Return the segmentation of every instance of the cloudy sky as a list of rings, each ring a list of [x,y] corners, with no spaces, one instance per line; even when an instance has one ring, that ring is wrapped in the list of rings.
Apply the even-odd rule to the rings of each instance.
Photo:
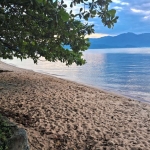
[[[108,29],[106,26],[105,28],[101,22],[100,18],[97,18],[91,19],[88,21],[95,24],[95,35],[92,35],[96,37],[106,35],[117,35],[122,33],[131,32],[138,34],[143,33],[150,33],[150,0],[112,0],[113,2],[110,7],[116,9],[117,11],[117,16],[119,16],[119,20],[118,21],[115,25],[113,29]],[[68,1],[70,0],[65,0]]]

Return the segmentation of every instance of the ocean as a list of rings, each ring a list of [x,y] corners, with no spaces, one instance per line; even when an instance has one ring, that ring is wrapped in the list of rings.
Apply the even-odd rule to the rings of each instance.
[[[6,60],[1,60],[7,63],[18,67],[32,70],[36,72],[47,74],[61,78],[66,79],[91,86],[116,93],[133,98],[137,100],[144,101],[150,103],[150,48],[126,48],[122,49],[116,48],[118,49],[91,49],[84,52],[84,57],[88,63],[82,66],[77,66],[74,64],[71,66],[65,66],[65,64],[58,62],[49,62],[44,60],[42,57],[36,66],[31,59],[23,60],[21,63],[20,59]]]

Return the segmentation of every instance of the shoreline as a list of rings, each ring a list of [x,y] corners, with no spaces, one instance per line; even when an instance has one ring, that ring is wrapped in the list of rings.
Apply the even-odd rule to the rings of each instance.
[[[0,61],[1,62],[7,65],[9,65],[13,67],[19,68],[25,70],[31,71],[45,75],[51,76],[52,77],[57,78],[71,82],[75,83],[91,88],[98,90],[100,90],[107,93],[113,94],[124,97],[125,98],[131,99],[142,103],[146,103],[150,104],[150,101],[144,100],[141,98],[134,98],[136,97],[123,93],[119,93],[121,92],[114,91],[111,89],[109,89],[105,88],[92,85],[81,82],[71,80],[71,79],[62,78],[60,77],[61,75],[46,73],[48,72],[43,72],[37,71],[30,69],[22,68],[17,66],[10,63],[11,64],[8,64],[2,61]]]
[[[150,150],[150,105],[144,102],[140,102],[124,96],[78,83],[73,81],[66,80],[61,78],[39,73],[33,71],[15,67],[2,62],[0,62],[0,69],[9,70],[14,72],[6,72],[0,73],[0,113],[2,113],[19,126],[25,128],[29,137],[30,150],[47,150],[51,149],[55,150],[66,149],[66,150],[73,149],[85,150],[86,149],[106,149],[123,150],[127,149],[138,150]]]

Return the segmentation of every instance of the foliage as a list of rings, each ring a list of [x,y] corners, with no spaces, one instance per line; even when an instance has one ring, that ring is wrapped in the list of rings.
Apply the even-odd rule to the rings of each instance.
[[[0,56],[4,59],[8,58],[13,60],[13,57],[17,57],[21,59],[32,58],[36,64],[40,57],[45,57],[46,60],[51,61],[56,61],[58,60],[67,64],[65,65],[70,65],[75,62],[77,65],[81,65],[85,63],[85,60],[82,59],[82,51],[86,50],[90,45],[88,39],[85,39],[85,35],[89,34],[94,33],[94,25],[83,24],[78,18],[88,21],[89,18],[100,17],[103,24],[109,28],[113,27],[117,21],[118,17],[115,16],[116,11],[113,9],[109,10],[108,7],[112,0],[93,0],[90,2],[87,0],[73,0],[68,7],[63,0],[59,1],[61,2],[50,0],[18,0],[20,1],[12,0],[1,0],[0,3]],[[68,14],[67,9],[69,7],[73,8],[78,5],[82,5],[78,13],[74,14],[71,10]],[[70,46],[71,50],[65,48],[65,44],[66,45]]]
[[[8,124],[8,123],[1,115],[0,113],[0,150],[8,150],[7,143],[8,142],[6,142],[8,138],[10,138],[13,133],[12,129]]]

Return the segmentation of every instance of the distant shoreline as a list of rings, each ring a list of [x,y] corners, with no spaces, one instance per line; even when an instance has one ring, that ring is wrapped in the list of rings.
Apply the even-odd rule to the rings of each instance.
[[[100,48],[98,49],[103,48],[135,48],[150,47],[149,38],[150,40],[150,33],[135,34],[130,32],[126,33],[124,33],[114,36],[107,36],[99,38],[90,38],[91,45],[90,48]]]

